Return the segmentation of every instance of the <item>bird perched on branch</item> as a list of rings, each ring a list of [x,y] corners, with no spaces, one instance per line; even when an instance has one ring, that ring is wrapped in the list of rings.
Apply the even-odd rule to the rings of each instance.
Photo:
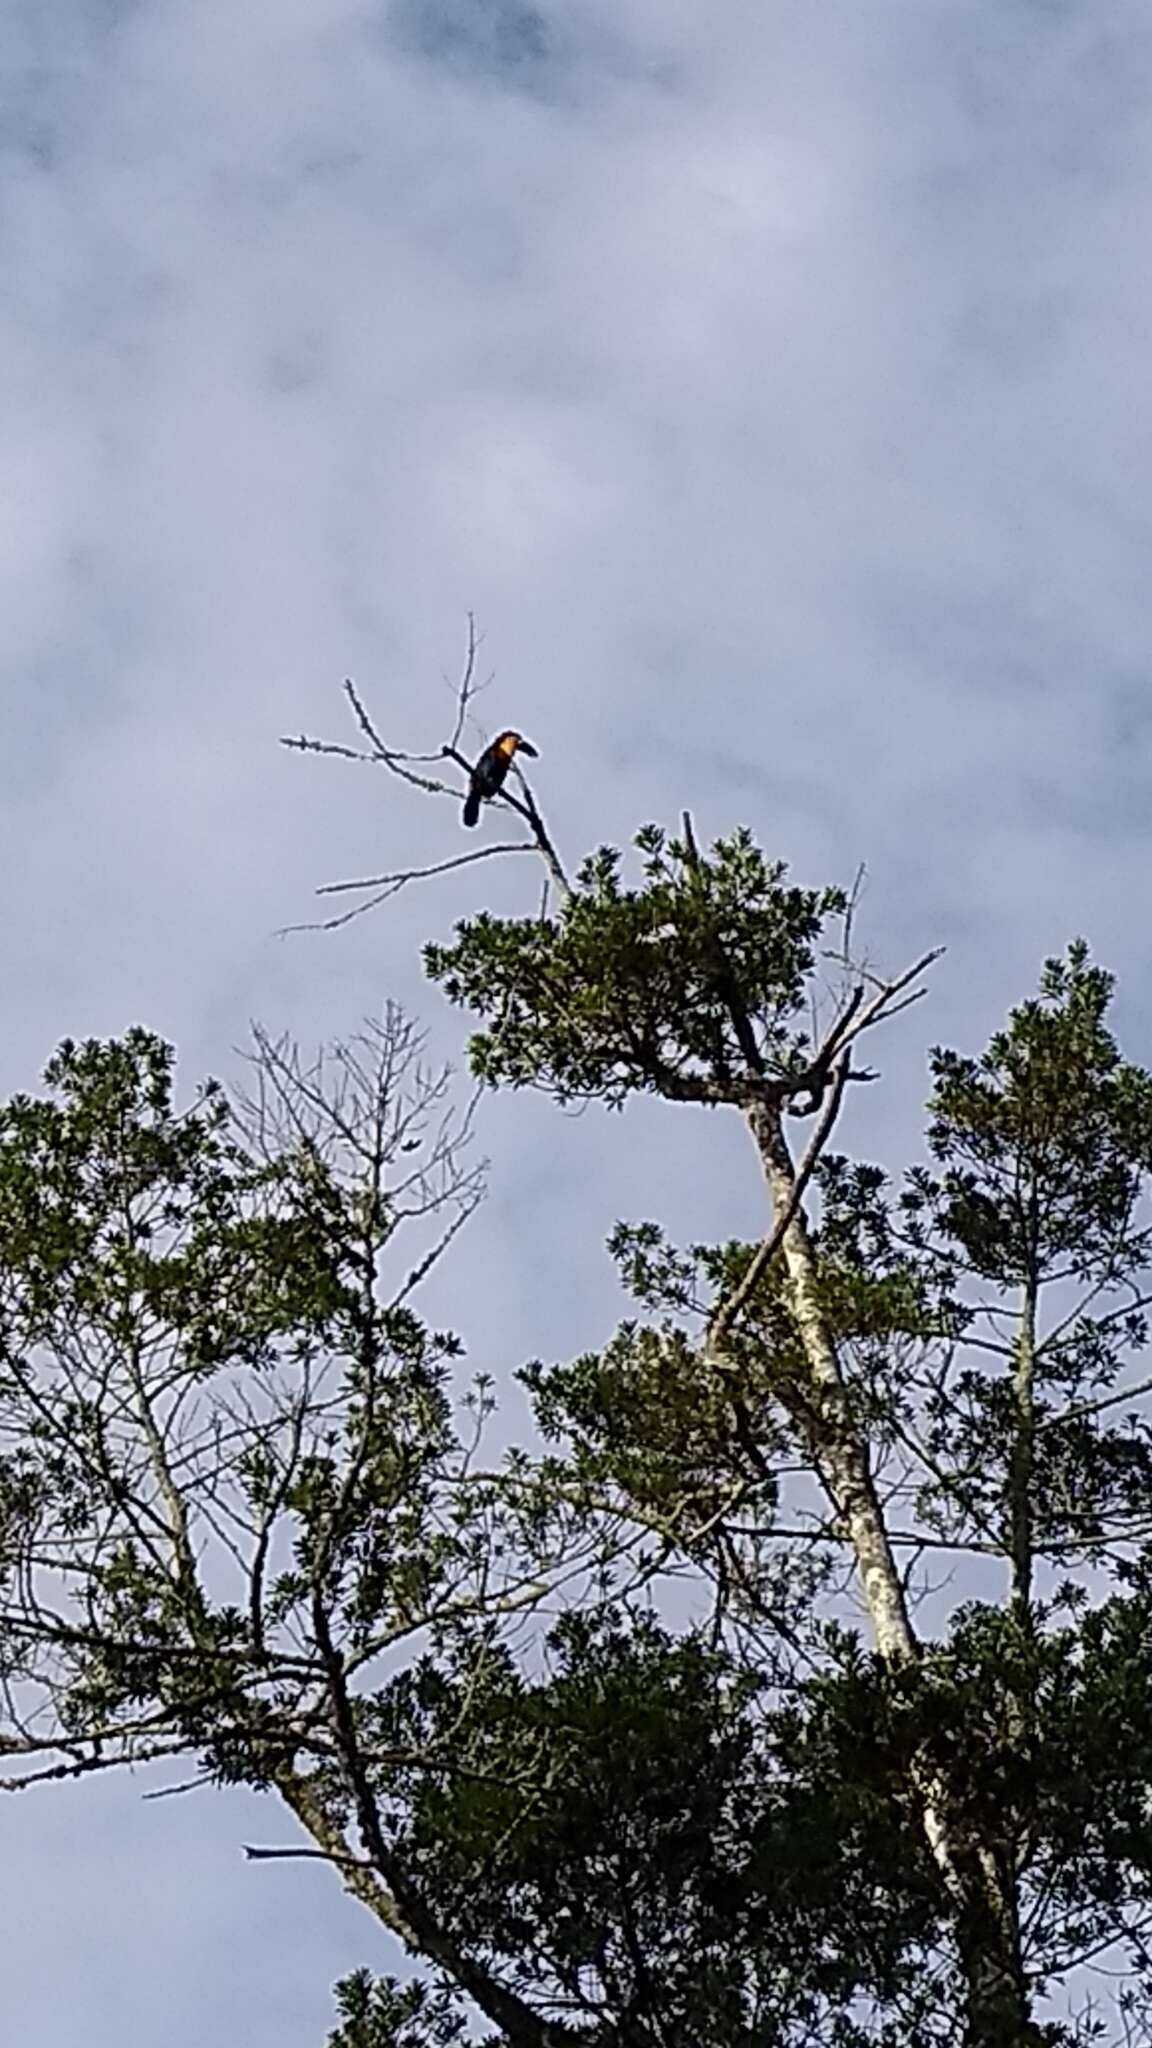
[[[481,754],[472,770],[463,812],[463,824],[471,828],[478,823],[482,803],[499,793],[504,783],[514,755],[519,751],[537,759],[537,750],[519,732],[507,730],[500,733]]]

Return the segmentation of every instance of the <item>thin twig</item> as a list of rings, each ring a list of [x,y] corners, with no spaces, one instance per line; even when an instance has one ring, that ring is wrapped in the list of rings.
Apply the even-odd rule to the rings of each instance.
[[[317,887],[315,892],[319,897],[388,886],[398,888],[412,880],[428,878],[489,857],[496,853],[536,851],[532,842],[497,842],[457,855],[443,861],[407,871],[397,871],[372,877],[346,880]]]
[[[1135,1400],[1152,1390],[1152,1376],[1121,1390],[1095,1400],[1073,1405],[1061,1411],[1037,1418],[1035,1426],[1038,1432],[1088,1417]]]
[[[411,882],[430,878],[468,864],[506,853],[532,853],[538,850],[532,841],[520,842],[498,842],[424,867],[374,878],[349,880],[316,887],[316,895],[332,895],[376,887],[376,893],[366,900],[327,919],[302,922],[280,928],[275,936],[284,937],[301,932],[333,930],[343,927],[396,895]]]
[[[213,1783],[212,1773],[205,1773],[174,1785],[157,1788],[142,1794],[142,1801],[155,1801],[184,1795]]]
[[[480,643],[476,631],[474,614],[470,611],[468,615],[468,639],[465,666],[460,683],[456,686],[457,704],[456,720],[449,745],[454,749],[459,746],[467,716],[469,703],[477,689],[474,681],[476,657]]]
[[[283,736],[281,743],[289,749],[380,765],[422,791],[460,801],[463,791],[455,784],[417,770],[449,762],[469,778],[474,764],[460,748],[471,704],[483,685],[476,681],[476,666],[481,637],[477,634],[474,615],[469,612],[467,644],[463,671],[456,689],[456,712],[450,739],[433,753],[414,753],[392,747],[385,740],[351,677],[344,680],[344,692],[365,745],[359,747],[319,740],[307,735]],[[425,867],[320,886],[316,894],[375,892],[349,910],[331,917],[284,926],[277,935],[338,929],[381,905],[408,884],[506,852],[536,851],[543,858],[551,882],[565,900],[572,895],[571,883],[519,762],[511,764],[519,792],[507,787],[493,800],[515,811],[530,828],[530,841],[486,846]]]

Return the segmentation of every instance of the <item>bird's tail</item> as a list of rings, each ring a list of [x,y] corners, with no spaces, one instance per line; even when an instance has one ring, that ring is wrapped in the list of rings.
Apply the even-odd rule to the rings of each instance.
[[[479,820],[481,805],[481,799],[479,791],[475,789],[470,789],[467,795],[463,810],[463,822],[466,827],[475,827]]]

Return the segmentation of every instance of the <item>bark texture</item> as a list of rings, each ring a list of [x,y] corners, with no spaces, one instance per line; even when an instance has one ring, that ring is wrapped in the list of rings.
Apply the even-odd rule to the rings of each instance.
[[[850,1542],[878,1652],[892,1664],[914,1662],[921,1655],[871,1467],[866,1437],[857,1420],[822,1303],[817,1262],[802,1204],[796,1202],[796,1169],[784,1130],[781,1106],[767,1089],[747,1115],[777,1218],[787,1219],[779,1243],[789,1310],[803,1349],[809,1380],[802,1399],[783,1386],[779,1396],[807,1441],[814,1464]],[[1042,2037],[1031,2021],[1028,1989],[1021,1959],[1014,1884],[1003,1876],[993,1850],[952,1817],[948,1781],[928,1757],[913,1759],[910,1776],[926,1839],[952,1912],[958,1954],[967,1986],[966,2048],[1040,2048]],[[1027,1564],[1031,1545],[1021,1526],[1017,1587],[1027,1598]],[[1019,1362],[1029,1396],[1031,1355]]]

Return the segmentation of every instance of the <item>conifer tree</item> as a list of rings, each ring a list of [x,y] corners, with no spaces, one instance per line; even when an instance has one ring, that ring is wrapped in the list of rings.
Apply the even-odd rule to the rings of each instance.
[[[246,1098],[209,1086],[181,1107],[169,1048],[147,1035],[59,1050],[40,1095],[0,1109],[0,1737],[9,1784],[186,1757],[207,1782],[255,1785],[277,1798],[300,1831],[250,1856],[317,1855],[422,1969],[414,1984],[364,1970],[341,1984],[331,2048],[444,2048],[473,2037],[518,2048],[1026,2048],[1152,2038],[1152,1453],[1141,1355],[1148,1335],[1152,1081],[1114,1042],[1111,979],[1077,942],[979,1054],[933,1051],[922,1157],[878,1165],[837,1150],[838,1118],[892,1016],[919,998],[933,955],[888,976],[858,959],[852,898],[799,885],[742,830],[702,850],[692,829],[640,831],[630,858],[600,848],[572,878],[516,763],[498,796],[523,836],[353,886],[357,903],[510,853],[543,859],[546,900],[522,918],[469,915],[425,954],[430,981],[474,1021],[470,1065],[487,1092],[530,1088],[618,1113],[637,1095],[740,1124],[761,1170],[765,1198],[744,1239],[678,1246],[654,1218],[616,1219],[609,1236],[630,1312],[596,1352],[522,1367],[537,1434],[502,1460],[484,1449],[493,1388],[460,1382],[461,1336],[421,1322],[414,1300],[480,1196],[467,1110],[455,1121],[399,1014],[315,1064],[262,1034]],[[438,756],[387,747],[354,691],[362,747],[387,773],[458,800],[475,648],[454,732]],[[1098,1960],[1113,1988],[1107,2012],[1092,2001]]]

